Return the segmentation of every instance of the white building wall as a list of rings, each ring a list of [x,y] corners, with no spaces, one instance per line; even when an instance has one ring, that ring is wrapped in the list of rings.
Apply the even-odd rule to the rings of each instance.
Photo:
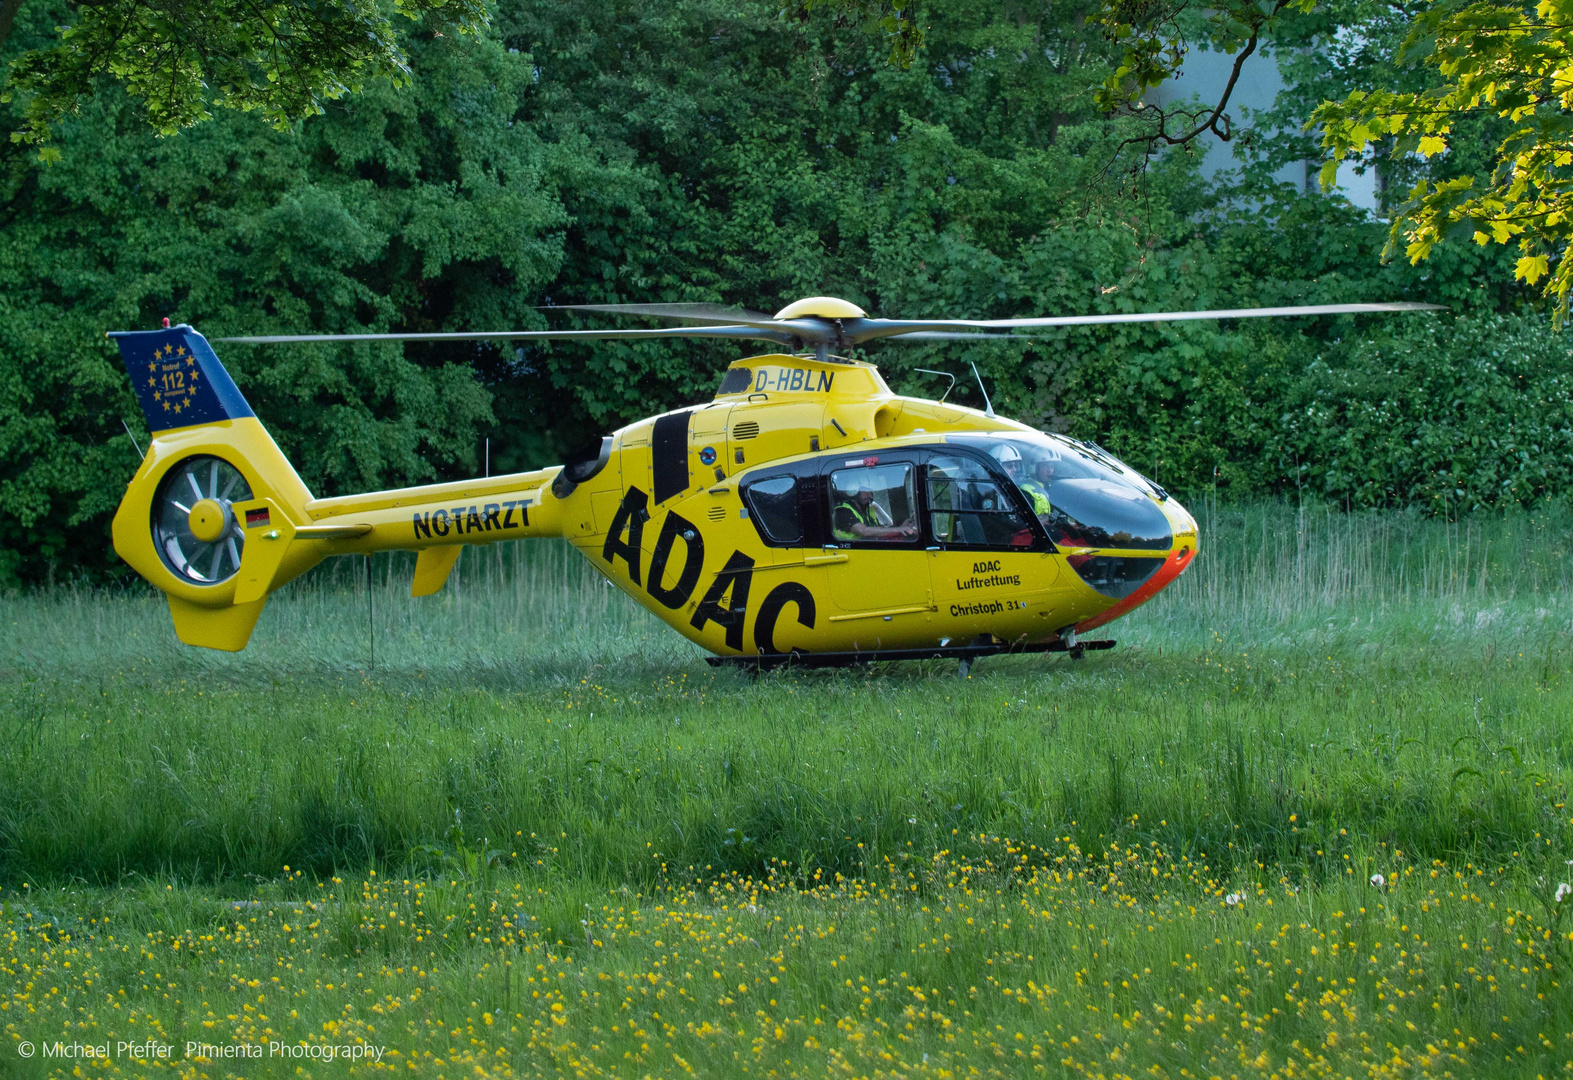
[[[1210,107],[1216,104],[1233,68],[1233,56],[1220,52],[1193,50],[1187,56],[1179,76],[1150,91],[1148,97],[1154,104],[1167,108],[1195,97]],[[1236,133],[1250,125],[1250,112],[1271,108],[1278,93],[1286,87],[1275,60],[1258,52],[1246,60],[1226,111],[1233,120]],[[1351,163],[1341,164],[1335,187],[1354,205],[1370,211],[1378,209],[1376,176],[1373,170],[1357,176]],[[1197,138],[1197,150],[1203,154],[1202,174],[1209,178],[1236,165],[1233,142],[1227,143],[1208,131]],[[1283,168],[1275,176],[1281,182],[1292,183],[1306,191],[1315,190],[1319,163],[1303,162]]]

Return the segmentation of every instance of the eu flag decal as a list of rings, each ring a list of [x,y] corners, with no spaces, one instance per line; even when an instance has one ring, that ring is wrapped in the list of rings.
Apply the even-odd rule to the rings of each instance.
[[[107,335],[116,340],[151,433],[254,415],[204,337],[185,324],[175,327],[143,332],[117,332]]]

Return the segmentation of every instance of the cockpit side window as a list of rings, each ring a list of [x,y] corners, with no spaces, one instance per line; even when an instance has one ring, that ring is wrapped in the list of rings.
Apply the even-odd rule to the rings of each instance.
[[[904,461],[884,465],[857,467],[839,470],[830,474],[831,529],[834,540],[843,543],[866,542],[908,544],[915,542],[919,536],[918,513],[913,465]]]
[[[982,464],[968,455],[935,454],[927,466],[928,499],[933,536],[936,543],[951,546],[1004,549],[1032,548],[1037,538],[1029,523],[1009,495]]]

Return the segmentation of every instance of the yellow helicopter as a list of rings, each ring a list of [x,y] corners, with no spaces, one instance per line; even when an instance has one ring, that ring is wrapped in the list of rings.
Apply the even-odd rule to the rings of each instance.
[[[1115,644],[1080,637],[1154,597],[1197,555],[1197,522],[1166,490],[1093,443],[1048,433],[976,408],[894,394],[873,365],[833,354],[864,342],[974,339],[1072,325],[1425,310],[1433,304],[1381,303],[989,320],[897,320],[873,318],[848,301],[819,296],[797,301],[774,315],[695,304],[584,305],[573,309],[676,320],[684,325],[663,328],[475,333],[289,335],[219,339],[236,343],[700,337],[766,340],[789,349],[731,363],[712,401],[629,424],[548,469],[326,499],[314,498],[252,411],[204,337],[188,325],[113,334],[154,438],[112,522],[115,549],[126,562],[167,596],[179,640],[231,652],[245,647],[269,594],[329,556],[415,550],[413,597],[439,592],[466,546],[544,537],[565,537],[607,578],[721,663],[768,667],[947,657],[962,662],[1006,652],[1082,652]]]

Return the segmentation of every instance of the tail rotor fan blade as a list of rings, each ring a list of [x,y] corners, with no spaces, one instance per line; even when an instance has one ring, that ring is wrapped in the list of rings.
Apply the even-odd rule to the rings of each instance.
[[[178,463],[162,478],[154,498],[151,526],[154,545],[168,568],[181,580],[200,586],[218,585],[237,574],[245,541],[244,529],[234,517],[232,503],[250,500],[253,495],[243,475],[233,465],[215,456],[199,455]],[[211,541],[202,540],[192,532],[192,513],[202,501],[217,503],[225,518],[222,531]]]

